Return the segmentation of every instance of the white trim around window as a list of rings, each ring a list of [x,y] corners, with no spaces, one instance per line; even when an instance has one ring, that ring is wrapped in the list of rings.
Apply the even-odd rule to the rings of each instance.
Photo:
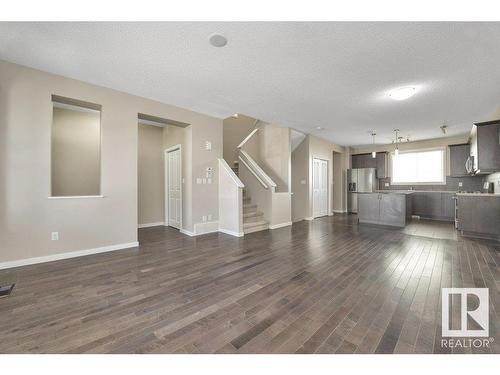
[[[394,164],[397,158],[392,151],[390,155],[390,165],[391,185],[446,185],[446,147],[439,147],[433,148],[400,151],[398,157],[403,156],[410,154],[415,154],[413,158],[405,158],[406,165],[402,166],[395,170]],[[435,153],[426,155],[427,159],[424,155],[419,156],[418,154],[431,153],[429,152],[440,151],[440,154]],[[398,176],[398,169],[400,174],[403,176]],[[436,158],[436,160],[430,160],[428,159]],[[403,157],[399,161],[403,162]]]

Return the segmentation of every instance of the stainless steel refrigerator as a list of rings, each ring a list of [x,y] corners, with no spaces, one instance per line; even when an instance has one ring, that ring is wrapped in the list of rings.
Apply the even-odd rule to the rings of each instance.
[[[348,205],[348,212],[353,213],[358,213],[358,192],[372,192],[377,190],[376,169],[374,168],[359,168],[357,169],[350,169],[347,171]]]

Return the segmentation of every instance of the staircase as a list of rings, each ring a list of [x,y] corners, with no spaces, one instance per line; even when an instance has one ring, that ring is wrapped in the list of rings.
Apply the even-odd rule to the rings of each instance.
[[[269,225],[268,221],[264,220],[263,213],[259,211],[257,205],[251,203],[251,198],[246,191],[245,187],[243,190],[243,230],[244,234],[246,234],[264,230],[269,229]],[[234,162],[232,169],[237,176],[239,176],[239,162]]]

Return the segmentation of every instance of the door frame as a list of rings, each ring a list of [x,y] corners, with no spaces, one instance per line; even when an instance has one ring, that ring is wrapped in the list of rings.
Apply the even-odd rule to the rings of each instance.
[[[174,151],[179,150],[180,165],[180,182],[181,186],[180,193],[180,211],[179,230],[182,230],[183,226],[183,174],[182,151],[182,144],[178,144],[164,150],[164,226],[169,226],[169,194],[168,163],[168,154]]]
[[[329,189],[330,185],[329,178],[329,161],[330,160],[321,158],[315,157],[312,158],[312,163],[311,167],[312,171],[312,179],[311,183],[312,197],[311,205],[312,207],[311,212],[311,216],[314,218],[318,217],[329,216],[330,212],[329,207],[330,209],[330,193]],[[327,183],[326,194],[327,192],[326,199],[326,213],[327,214],[318,216],[319,215],[315,215],[314,202],[314,159],[326,162],[326,179]]]

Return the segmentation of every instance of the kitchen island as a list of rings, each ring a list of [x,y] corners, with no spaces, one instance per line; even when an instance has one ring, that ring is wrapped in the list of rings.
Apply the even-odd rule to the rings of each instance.
[[[412,211],[412,202],[411,195],[413,191],[382,191],[374,192],[358,193],[358,217],[359,223],[363,223],[383,225],[399,227],[405,227],[411,219]]]

